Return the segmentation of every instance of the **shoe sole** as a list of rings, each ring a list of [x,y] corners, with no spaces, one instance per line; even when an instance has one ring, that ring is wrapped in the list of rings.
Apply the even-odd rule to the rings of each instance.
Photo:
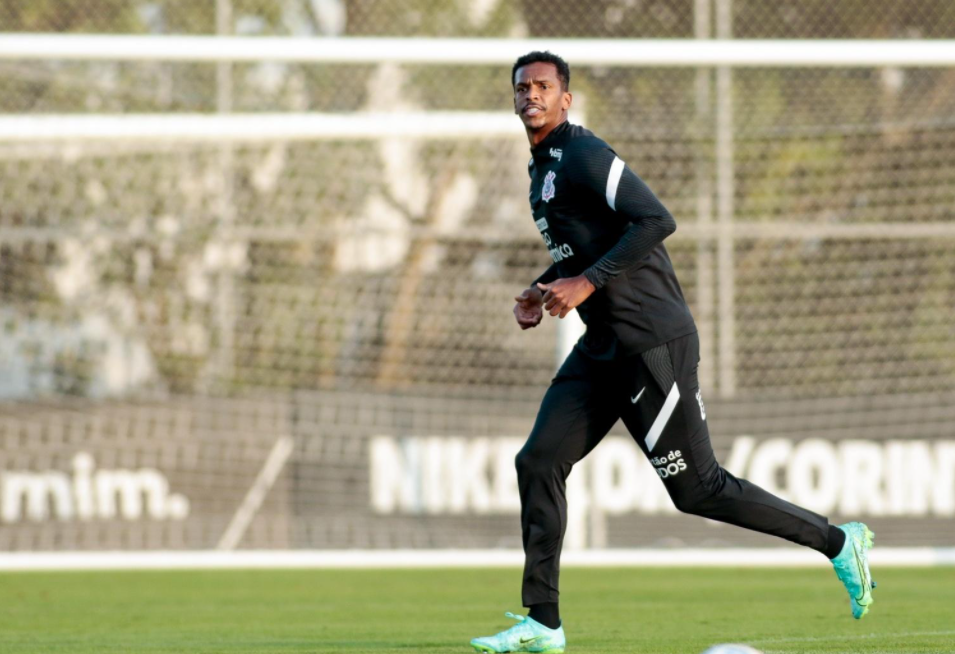
[[[855,615],[855,611],[853,611],[853,617],[860,619],[867,614],[869,608],[873,602],[871,591],[875,586],[872,580],[867,557],[868,550],[873,547],[875,534],[865,524],[860,524],[862,531],[861,543],[857,542],[853,534],[853,542],[856,561],[859,568],[860,576],[863,582],[863,594],[859,599],[853,598],[854,605],[861,608],[859,615]]]

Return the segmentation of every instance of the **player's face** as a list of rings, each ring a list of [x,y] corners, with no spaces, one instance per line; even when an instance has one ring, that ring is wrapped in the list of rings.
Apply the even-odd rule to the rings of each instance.
[[[565,120],[567,111],[571,105],[572,95],[562,90],[555,64],[543,62],[537,62],[521,67],[515,72],[514,99],[515,112],[521,119],[528,131],[536,131],[546,128],[551,129]]]

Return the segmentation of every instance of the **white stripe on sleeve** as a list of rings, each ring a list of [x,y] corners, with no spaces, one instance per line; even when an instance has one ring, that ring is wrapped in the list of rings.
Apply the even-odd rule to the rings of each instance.
[[[606,191],[606,199],[611,209],[615,210],[615,201],[618,187],[625,165],[625,163],[619,157],[615,157],[612,163],[608,177]]]

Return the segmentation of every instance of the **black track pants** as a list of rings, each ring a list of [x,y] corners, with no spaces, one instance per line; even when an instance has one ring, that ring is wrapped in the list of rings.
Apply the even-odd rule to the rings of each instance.
[[[558,601],[559,558],[567,519],[566,479],[572,467],[595,447],[620,417],[659,475],[678,510],[769,534],[824,552],[828,541],[828,519],[782,500],[745,480],[736,478],[718,465],[711,447],[697,375],[699,359],[698,335],[694,333],[624,361],[605,362],[592,360],[575,349],[562,366],[545,395],[531,435],[515,459],[522,505],[521,519],[525,561],[522,595],[523,605]]]

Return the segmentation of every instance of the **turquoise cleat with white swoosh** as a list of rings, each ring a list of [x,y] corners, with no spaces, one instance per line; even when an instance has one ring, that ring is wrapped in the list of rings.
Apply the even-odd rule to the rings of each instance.
[[[472,647],[479,652],[494,654],[509,652],[527,652],[557,654],[562,654],[566,646],[566,641],[562,625],[556,629],[551,629],[539,623],[531,618],[517,615],[507,612],[505,616],[519,621],[514,626],[493,636],[476,638],[471,640]]]
[[[853,617],[859,620],[865,615],[873,602],[872,591],[876,585],[871,576],[868,561],[868,551],[873,545],[874,535],[864,523],[853,522],[838,526],[846,535],[846,541],[839,555],[831,561],[839,579],[845,586],[849,596]]]

